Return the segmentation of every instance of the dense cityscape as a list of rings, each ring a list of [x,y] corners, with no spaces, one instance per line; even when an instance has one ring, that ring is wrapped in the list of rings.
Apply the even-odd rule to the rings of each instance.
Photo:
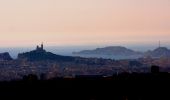
[[[63,56],[54,54],[50,52],[46,52],[43,47],[43,43],[40,47],[38,45],[35,50],[28,52],[20,54],[19,54],[17,59],[12,59],[8,53],[4,53],[0,54],[0,81],[21,80],[22,80],[25,75],[33,74],[38,76],[39,79],[43,77],[45,80],[56,78],[75,78],[76,76],[83,75],[100,75],[104,77],[108,77],[114,75],[114,74],[129,73],[149,73],[150,71],[151,66],[155,65],[160,66],[160,71],[165,72],[166,72],[170,71],[170,58],[167,57],[155,58],[148,57],[135,59],[116,60],[112,59],[94,58],[73,57],[69,56]]]

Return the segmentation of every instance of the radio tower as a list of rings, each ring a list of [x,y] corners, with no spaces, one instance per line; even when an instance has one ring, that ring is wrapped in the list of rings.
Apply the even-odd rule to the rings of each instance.
[[[159,49],[161,46],[161,42],[159,40]]]

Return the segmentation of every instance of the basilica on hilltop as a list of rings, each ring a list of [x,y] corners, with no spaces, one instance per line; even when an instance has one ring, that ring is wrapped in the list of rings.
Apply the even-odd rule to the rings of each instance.
[[[44,46],[42,42],[41,46],[37,45],[36,50],[37,51],[44,51]]]

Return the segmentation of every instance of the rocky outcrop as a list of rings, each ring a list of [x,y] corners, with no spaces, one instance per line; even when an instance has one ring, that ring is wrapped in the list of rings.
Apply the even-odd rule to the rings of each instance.
[[[9,53],[7,52],[3,53],[0,53],[0,61],[6,61],[13,60]]]

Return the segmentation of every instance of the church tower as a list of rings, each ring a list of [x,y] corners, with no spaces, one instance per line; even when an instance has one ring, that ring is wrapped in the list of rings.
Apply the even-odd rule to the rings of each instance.
[[[43,41],[41,45],[41,50],[44,50],[43,43]]]
[[[43,41],[42,43],[39,47],[38,44],[36,50],[40,51],[41,49],[41,51],[44,50]]]

